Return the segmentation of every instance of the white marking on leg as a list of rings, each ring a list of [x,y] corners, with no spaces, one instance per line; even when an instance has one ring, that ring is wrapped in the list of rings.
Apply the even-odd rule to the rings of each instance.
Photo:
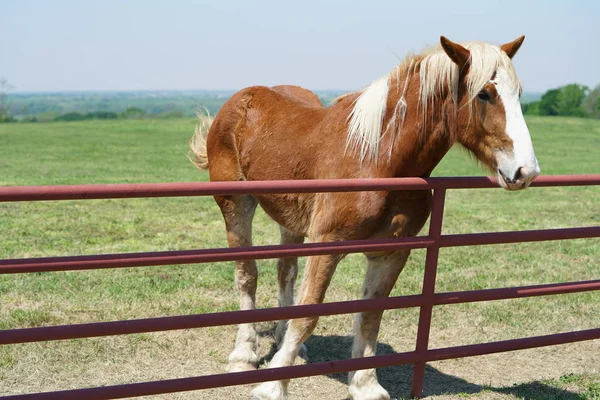
[[[341,259],[340,255],[328,255],[326,256],[315,256],[308,259],[298,304],[318,304],[322,302],[336,266]],[[310,335],[314,329],[319,317],[307,317],[290,321],[279,350],[278,350],[269,364],[269,368],[277,368],[291,366],[298,354],[302,344]],[[252,391],[255,398],[263,400],[278,400],[285,399],[287,395],[287,388],[289,381],[265,382]],[[315,279],[316,271],[321,273]]]
[[[281,258],[279,268],[288,268],[284,283],[280,282],[279,293],[279,307],[293,306],[294,302],[294,284],[297,272],[297,265]],[[288,322],[287,320],[280,320],[277,325],[276,332],[276,342],[279,347],[286,330]]]
[[[391,398],[388,393],[378,382],[375,369],[358,370],[350,372],[348,377],[350,397],[354,400],[387,400]],[[376,356],[377,340],[370,340],[363,335],[362,327],[363,323],[361,313],[355,315],[354,324],[354,331],[355,335],[353,344],[352,355],[353,358]]]
[[[241,371],[255,369],[259,359],[258,355],[256,353],[258,346],[258,338],[254,324],[240,324],[238,329],[235,348],[230,354],[228,358],[229,362],[228,371],[231,372]],[[240,296],[240,310],[248,310],[255,309],[255,303],[251,296],[247,293],[242,292]]]
[[[278,267],[279,295],[279,307],[293,306],[294,302],[294,288],[298,271],[298,261],[296,257],[290,258],[282,258],[278,260],[277,269]],[[294,233],[282,226],[280,226],[281,244],[295,244],[304,242],[304,236]],[[277,347],[280,348],[288,324],[288,320],[280,320],[277,325],[275,335]],[[295,360],[300,363],[306,363],[308,359],[306,347],[302,343],[299,353],[300,359]]]
[[[295,329],[293,324],[289,324],[280,348],[274,356],[269,364],[268,368],[275,368],[291,366],[298,354],[302,337],[302,332],[299,332]],[[253,399],[268,400],[283,400],[287,399],[287,389],[289,381],[280,381],[264,382],[252,391]]]
[[[284,289],[280,288],[280,306],[292,306],[294,303],[294,285],[297,269],[297,265],[291,265],[287,275],[286,283]],[[280,320],[277,324],[275,334],[276,343],[279,350],[281,347],[289,324],[289,320]],[[294,364],[306,364],[308,361],[308,352],[305,345],[301,344],[296,358]]]
[[[229,361],[228,370],[230,372],[242,371],[255,369],[259,359],[256,353],[258,346],[258,336],[256,332],[255,323],[239,324],[236,340],[236,346],[228,358]],[[256,288],[256,266],[254,261],[246,261],[236,266],[235,281],[237,287],[240,292],[240,310],[251,310],[255,309],[255,300],[254,295]]]
[[[398,252],[385,256],[368,259],[368,267],[362,289],[364,299],[386,296],[387,297],[408,257],[409,252]],[[352,358],[376,356],[377,339],[382,313],[377,312],[357,313],[354,320],[354,339],[352,353]],[[390,396],[386,390],[378,383],[375,369],[367,369],[350,372],[348,377],[350,397],[355,400],[389,400]]]
[[[378,382],[375,369],[358,370],[350,372],[348,377],[350,397],[354,400],[387,400],[391,398],[388,393]],[[356,314],[354,321],[354,329],[355,335],[353,345],[352,354],[352,358],[376,356],[376,340],[368,340],[362,333],[362,314]]]

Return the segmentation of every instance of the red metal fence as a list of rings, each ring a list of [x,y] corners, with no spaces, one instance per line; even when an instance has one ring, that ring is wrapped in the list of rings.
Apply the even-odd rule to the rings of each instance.
[[[445,247],[600,237],[600,226],[562,229],[442,235],[441,231],[446,189],[485,188],[497,187],[495,179],[480,177],[459,177],[454,178],[398,178],[367,180],[328,180],[97,185],[17,187],[0,187],[0,202],[124,198],[197,196],[238,194],[415,190],[433,189],[434,193],[429,234],[421,237],[272,246],[231,249],[216,249],[0,260],[0,273],[4,274],[195,263],[390,250],[405,248],[427,248],[422,294],[378,299],[360,300],[311,305],[110,322],[4,330],[0,331],[0,345],[205,327],[370,311],[421,307],[415,351],[372,357],[318,363],[299,366],[92,388],[10,396],[6,399],[97,399],[120,398],[203,389],[302,377],[413,363],[412,396],[420,397],[423,386],[426,362],[596,339],[600,338],[600,328],[558,334],[487,343],[435,349],[428,348],[432,306],[600,290],[600,280],[457,292],[435,293],[435,284],[439,249]],[[533,183],[532,187],[600,185],[600,175],[541,176]]]

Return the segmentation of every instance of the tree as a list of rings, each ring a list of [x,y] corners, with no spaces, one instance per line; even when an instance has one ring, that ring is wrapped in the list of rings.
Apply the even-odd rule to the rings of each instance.
[[[535,102],[523,103],[522,104],[522,110],[523,114],[532,115],[540,115],[540,109],[539,111],[540,101],[533,101]]]
[[[583,117],[586,113],[581,107],[584,100],[589,89],[587,86],[576,84],[569,84],[559,89],[560,91],[559,102],[558,106],[559,110],[559,115],[570,116],[576,116]]]
[[[570,84],[565,86],[547,91],[542,97],[539,104],[539,115],[547,115],[554,116],[558,115],[563,116],[571,116],[584,117],[588,115],[582,106],[583,102],[589,89],[589,88],[583,85],[575,84]]]
[[[539,115],[548,115],[552,116],[559,115],[559,105],[560,89],[553,89],[546,92],[542,97],[539,104]]]
[[[8,92],[16,88],[4,77],[0,77],[0,122],[11,122],[15,120],[10,114],[8,108]]]
[[[587,97],[583,102],[582,107],[589,116],[596,118],[600,118],[600,83],[594,89],[589,92]]]
[[[128,107],[125,111],[121,113],[121,118],[126,119],[140,119],[144,117],[145,116],[145,112],[141,109],[136,107]]]
[[[114,112],[104,111],[99,111],[95,112],[91,112],[87,113],[84,115],[84,119],[118,119],[119,115],[118,114]]]
[[[52,120],[56,121],[81,121],[86,119],[85,115],[82,114],[78,112],[71,112],[64,114],[57,117]]]

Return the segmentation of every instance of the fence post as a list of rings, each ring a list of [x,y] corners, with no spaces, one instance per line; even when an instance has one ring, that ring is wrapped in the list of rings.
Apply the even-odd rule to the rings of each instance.
[[[429,233],[429,237],[435,241],[427,249],[425,268],[422,292],[424,303],[420,308],[419,322],[417,335],[416,348],[416,352],[419,357],[425,357],[428,345],[433,304],[433,296],[435,292],[435,287],[437,267],[440,244],[446,188],[438,188],[434,190],[433,197]],[[411,390],[411,397],[416,398],[421,397],[424,383],[425,368],[426,362],[423,358],[413,365],[413,370]]]

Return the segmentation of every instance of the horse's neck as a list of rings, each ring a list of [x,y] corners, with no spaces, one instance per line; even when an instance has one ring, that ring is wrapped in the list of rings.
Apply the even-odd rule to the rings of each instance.
[[[455,135],[451,131],[455,126],[453,104],[451,99],[447,96],[442,95],[435,105],[428,107],[427,115],[424,119],[419,104],[419,77],[416,73],[411,80],[408,90],[404,91],[402,85],[398,91],[392,83],[390,90],[385,120],[386,124],[393,118],[396,106],[402,97],[406,104],[406,112],[403,120],[399,120],[386,133],[384,146],[387,150],[385,157],[389,157],[390,169],[390,174],[395,177],[418,176],[428,176],[441,160],[453,144]]]

